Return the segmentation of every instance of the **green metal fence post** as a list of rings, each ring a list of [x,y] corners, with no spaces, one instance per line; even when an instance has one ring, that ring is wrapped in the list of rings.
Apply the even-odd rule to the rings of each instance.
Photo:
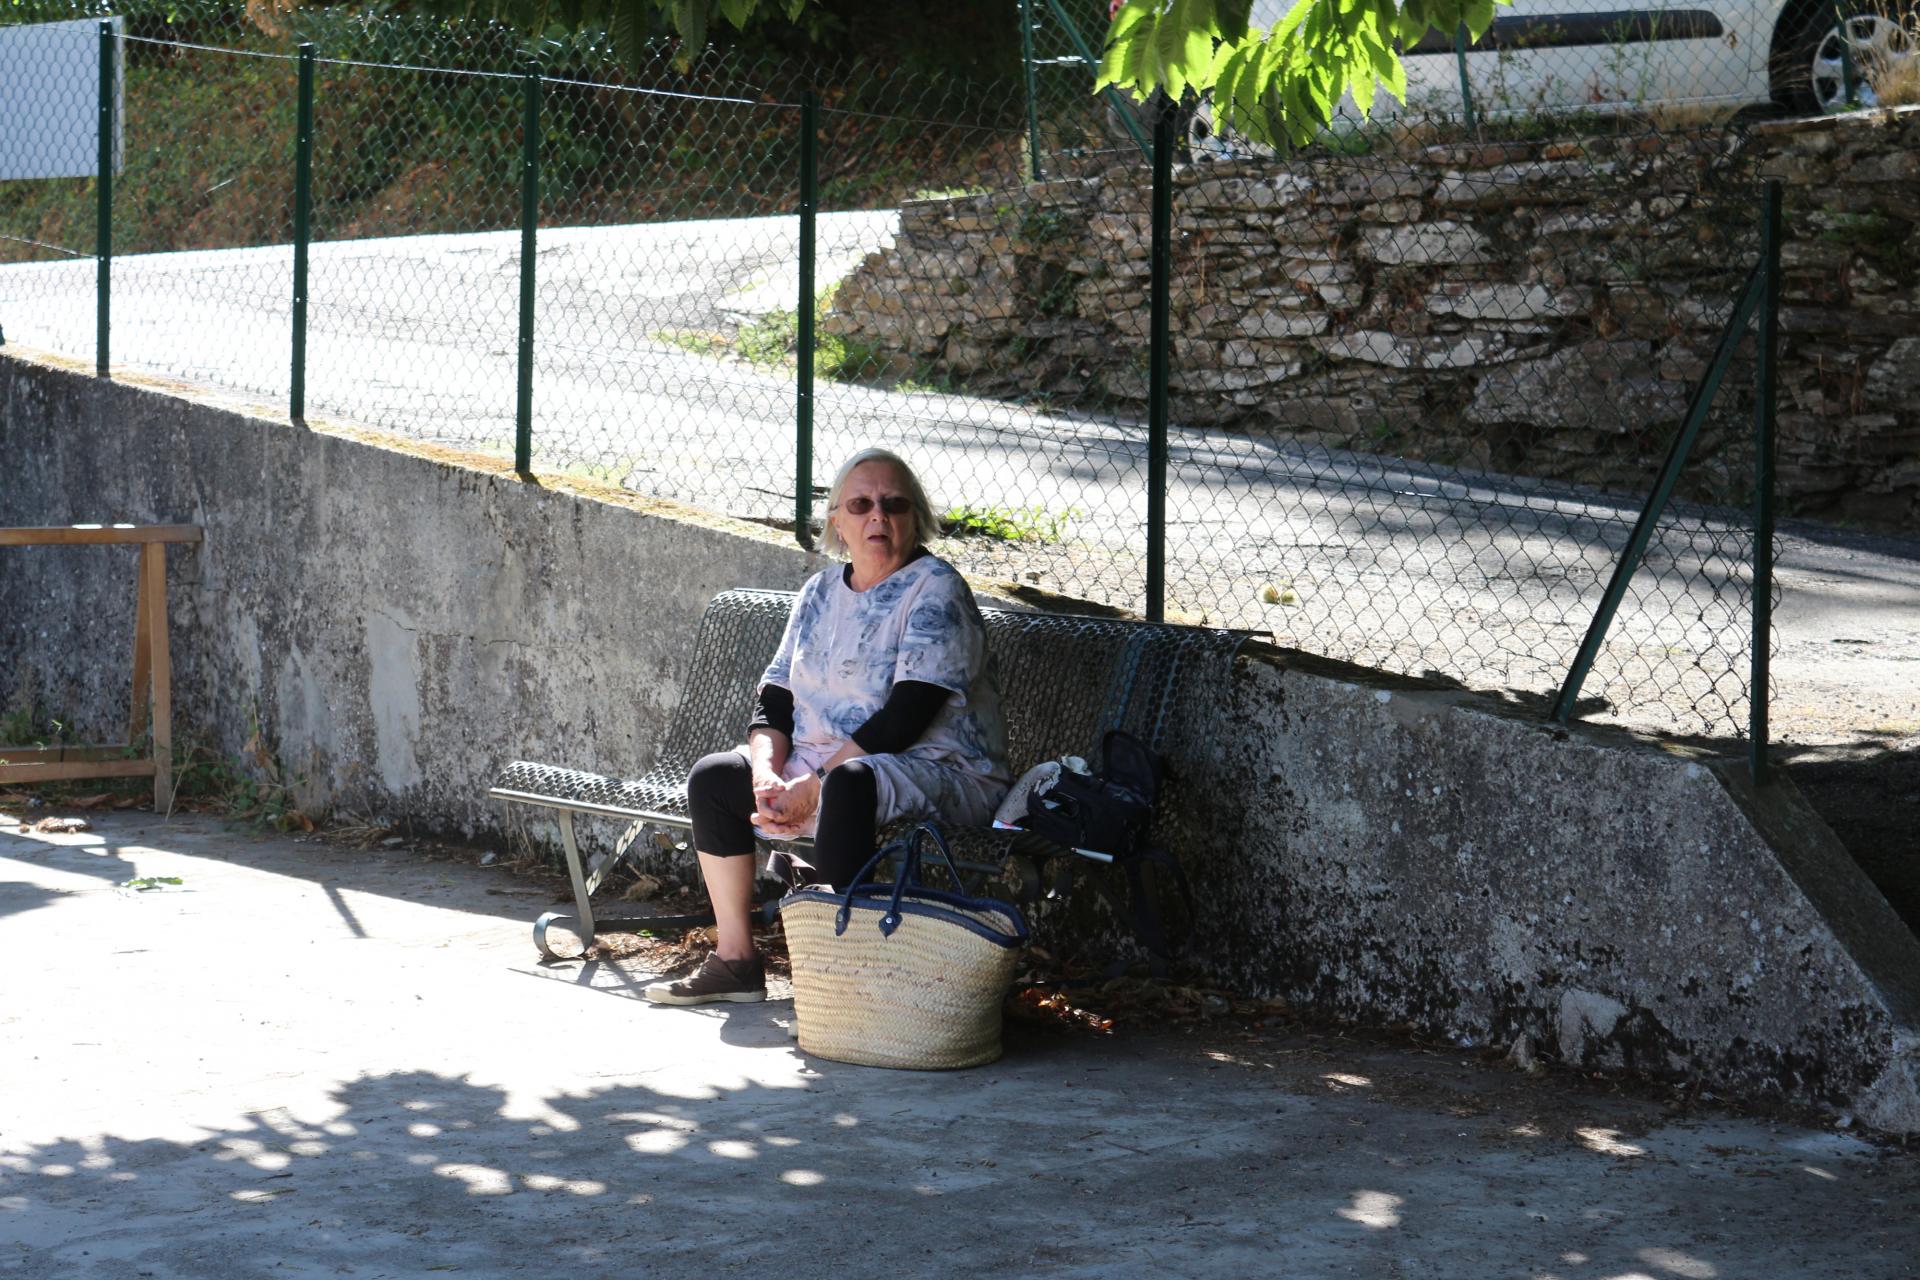
[[[1033,181],[1041,181],[1038,121],[1033,33],[1034,26],[1030,0],[1020,0],[1019,7],[1021,31],[1022,65],[1025,91],[1030,175]]]
[[[1549,718],[1564,724],[1569,720],[1581,688],[1670,497],[1745,329],[1758,307],[1763,286],[1762,267],[1756,266],[1743,290],[1704,377],[1695,390],[1693,399],[1664,461],[1652,494],[1640,513],[1570,670],[1550,709]]]
[[[115,71],[116,47],[112,19],[99,22],[98,121],[96,199],[96,371],[100,377],[109,373],[110,339],[113,175],[115,124]]]
[[[523,72],[523,125],[518,357],[516,395],[515,469],[523,476],[531,475],[532,396],[537,252],[537,228],[540,198],[540,166],[542,82],[538,65],[529,65]]]
[[[1763,187],[1761,269],[1763,282],[1758,321],[1756,369],[1754,535],[1751,670],[1749,692],[1749,769],[1756,787],[1768,782],[1769,714],[1775,503],[1776,436],[1775,431],[1780,255],[1782,227],[1782,186],[1778,180],[1768,180]]]
[[[297,423],[305,420],[305,382],[311,194],[315,46],[310,41],[298,47],[295,176],[293,219],[294,246],[292,320],[292,350],[290,380],[290,418]]]
[[[1140,148],[1143,155],[1151,159],[1152,138],[1135,119],[1131,100],[1117,88],[1109,87],[1101,92],[1118,122]],[[1080,60],[1091,76],[1096,74],[1101,61],[1093,46],[1087,41],[1077,25],[1058,0],[1046,0],[1049,9],[1075,49]]]
[[[813,424],[815,320],[814,278],[815,270],[815,221],[817,197],[817,97],[811,89],[802,96],[800,120],[799,276],[796,331],[796,417],[795,538],[801,546],[812,550]]]
[[[1162,112],[1155,125],[1153,149],[1152,226],[1150,290],[1149,413],[1147,519],[1146,612],[1149,619],[1160,622],[1165,616],[1166,500],[1167,478],[1170,316],[1172,160],[1174,123],[1171,112]]]
[[[1469,43],[1467,25],[1463,22],[1457,25],[1455,41],[1456,61],[1461,92],[1465,124],[1470,131],[1477,131],[1477,120],[1467,68],[1466,57]]]

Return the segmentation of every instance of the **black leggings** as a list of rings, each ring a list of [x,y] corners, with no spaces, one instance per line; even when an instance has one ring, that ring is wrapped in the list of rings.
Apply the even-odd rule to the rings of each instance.
[[[830,770],[823,787],[813,851],[805,857],[813,864],[817,881],[844,888],[874,853],[878,801],[876,776],[864,761],[855,758]],[[689,804],[695,850],[715,856],[748,856],[755,851],[755,829],[748,818],[754,811],[751,763],[737,750],[707,755],[694,766],[688,781]]]

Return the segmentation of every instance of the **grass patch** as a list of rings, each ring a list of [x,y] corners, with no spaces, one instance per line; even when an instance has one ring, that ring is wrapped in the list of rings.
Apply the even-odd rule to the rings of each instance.
[[[965,391],[965,385],[949,374],[938,372],[935,367],[925,362],[915,362],[912,371],[892,384],[892,390],[912,394],[957,394]]]
[[[730,333],[708,330],[678,329],[654,331],[652,339],[697,356],[737,361],[760,369],[783,371],[796,368],[799,339],[798,312],[783,308],[766,312]],[[822,331],[816,323],[813,370],[817,379],[850,383],[877,380],[888,361],[882,350],[869,344]],[[816,317],[823,317],[829,312],[838,284],[822,289],[816,301]],[[934,389],[916,386],[906,389]]]
[[[731,348],[731,341],[727,334],[702,330],[656,330],[650,336],[654,340],[692,354],[705,357],[722,357],[728,354]]]
[[[1081,513],[1073,510],[1063,513],[1052,513],[1040,507],[977,506],[965,505],[947,510],[941,517],[943,531],[947,536],[959,538],[980,538],[997,541],[1015,541],[1056,543],[1062,540],[1071,521]]]
[[[779,309],[766,313],[738,330],[732,344],[732,353],[751,365],[770,368],[787,367],[796,363],[798,340],[798,320],[796,311]],[[815,360],[816,375],[822,373],[820,355],[817,349]]]

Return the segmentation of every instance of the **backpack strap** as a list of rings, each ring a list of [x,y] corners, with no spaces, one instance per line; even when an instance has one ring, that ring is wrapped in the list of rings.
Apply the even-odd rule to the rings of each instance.
[[[1158,848],[1144,848],[1124,860],[1128,883],[1133,922],[1137,936],[1151,954],[1151,971],[1155,977],[1165,976],[1168,962],[1188,941],[1194,916],[1190,883],[1179,860],[1168,851]],[[1171,877],[1184,923],[1177,939],[1170,937],[1164,928],[1154,884],[1161,872]],[[1148,865],[1155,869],[1155,875],[1147,875]]]
[[[1123,914],[1130,923],[1136,938],[1149,953],[1149,973],[1155,977],[1166,977],[1172,957],[1183,948],[1190,935],[1193,910],[1190,883],[1176,857],[1162,848],[1144,848],[1119,858],[1109,869],[1124,872],[1127,899],[1124,905],[1119,901],[1118,887],[1102,876],[1094,881],[1096,891],[1117,914]],[[1163,876],[1170,879],[1178,899],[1178,909],[1187,923],[1175,939],[1165,926],[1156,889]],[[1123,976],[1127,961],[1116,960],[1103,971],[1108,978]]]

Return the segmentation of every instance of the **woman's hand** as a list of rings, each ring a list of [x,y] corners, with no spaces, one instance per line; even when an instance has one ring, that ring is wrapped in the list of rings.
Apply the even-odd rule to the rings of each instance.
[[[755,812],[750,819],[763,836],[788,837],[806,834],[809,822],[818,810],[821,785],[818,776],[810,772],[790,781],[774,779],[774,785],[763,789],[757,774],[755,781]]]
[[[764,761],[757,760],[753,762],[751,785],[757,808],[761,807],[762,797],[776,796],[785,791],[787,784],[779,772]]]
[[[778,822],[779,808],[784,799],[788,784],[777,772],[756,762],[753,770],[752,785],[755,810],[750,820],[757,826]]]

